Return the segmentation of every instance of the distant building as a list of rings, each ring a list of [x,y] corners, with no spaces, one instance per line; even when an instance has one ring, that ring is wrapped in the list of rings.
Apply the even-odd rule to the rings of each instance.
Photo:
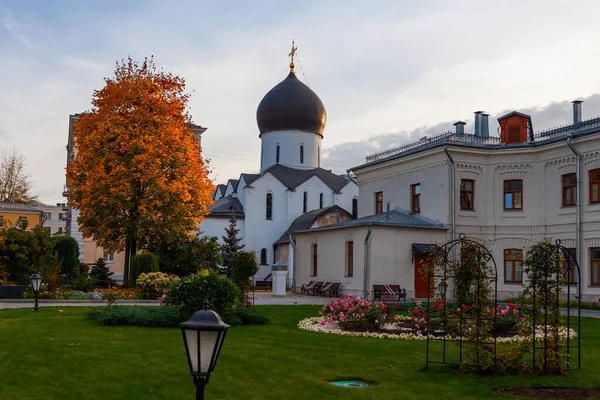
[[[32,229],[41,225],[43,213],[43,211],[36,207],[20,203],[0,202],[0,227],[7,227],[26,224],[28,229]]]
[[[489,136],[488,115],[481,112],[475,113],[475,133],[464,133],[464,121],[455,123],[455,131],[429,137],[368,156],[365,163],[353,168],[359,187],[358,220],[296,232],[296,262],[298,285],[313,280],[342,282],[341,293],[365,294],[372,291],[373,284],[399,284],[407,290],[409,298],[425,298],[428,292],[426,277],[420,268],[436,245],[464,234],[484,241],[493,254],[497,267],[499,297],[519,295],[527,278],[522,267],[526,247],[545,238],[558,239],[577,258],[581,273],[581,296],[587,300],[596,300],[600,294],[600,118],[581,120],[581,101],[573,103],[573,123],[559,128],[535,132],[530,116],[515,111],[499,118],[499,137]]]
[[[42,211],[43,228],[52,235],[66,234],[66,229],[68,217],[68,203],[56,203],[56,205],[49,205],[41,203],[36,204],[36,208]]]

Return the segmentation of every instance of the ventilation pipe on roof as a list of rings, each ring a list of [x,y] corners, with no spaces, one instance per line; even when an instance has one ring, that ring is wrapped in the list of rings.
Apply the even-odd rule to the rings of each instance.
[[[576,100],[572,102],[573,106],[573,124],[576,125],[582,122],[582,107],[581,103],[584,102],[580,100]]]
[[[368,231],[364,241],[364,269],[363,274],[364,272],[363,283],[363,298],[367,298],[368,281],[369,273],[370,267],[369,269],[370,253],[370,239],[372,230],[371,228],[372,224],[370,222],[367,227],[368,227]]]
[[[456,126],[455,127],[456,134],[460,135],[464,134],[464,132],[465,122],[461,121],[458,121],[452,125]]]
[[[576,257],[581,257],[580,245],[581,241],[581,219],[580,212],[581,192],[580,175],[581,155],[574,147],[571,142],[572,138],[572,133],[569,133],[567,137],[567,144],[576,156]],[[577,271],[578,275],[577,279],[578,279],[576,298],[579,298],[580,292],[579,294],[580,283],[581,281],[580,270]],[[574,109],[575,107],[575,101],[574,103]],[[575,109],[574,112],[575,115]]]
[[[489,114],[485,113],[482,113],[481,116],[481,136],[484,137],[489,137],[489,122],[488,120]]]
[[[387,202],[386,215],[386,220],[389,220],[390,212],[390,206],[391,202],[389,201]]]
[[[484,112],[480,111],[477,111],[473,114],[475,114],[474,127],[474,135],[477,136],[481,136],[482,124],[482,118],[481,114]]]

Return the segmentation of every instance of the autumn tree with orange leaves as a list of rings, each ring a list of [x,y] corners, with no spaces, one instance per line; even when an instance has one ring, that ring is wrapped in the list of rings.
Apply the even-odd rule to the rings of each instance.
[[[199,142],[191,129],[191,117],[186,109],[190,94],[185,93],[185,79],[156,68],[153,58],[146,58],[142,64],[129,59],[117,62],[113,78],[105,78],[105,87],[94,92],[91,111],[82,115],[73,127],[76,152],[73,162],[66,168],[72,206],[80,211],[78,221],[84,236],[92,238],[101,246],[112,251],[125,251],[124,278],[128,281],[130,259],[139,249],[152,248],[161,242],[188,239],[208,212],[213,186],[208,177],[208,169],[201,156]]]

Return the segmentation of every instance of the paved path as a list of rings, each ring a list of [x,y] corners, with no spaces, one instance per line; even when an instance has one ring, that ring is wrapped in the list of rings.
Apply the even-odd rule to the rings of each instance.
[[[289,293],[284,297],[280,297],[272,296],[271,293],[263,292],[257,292],[255,295],[255,305],[262,305],[319,305],[328,304],[331,298],[317,296],[301,295]],[[104,306],[107,302],[103,300],[49,300],[43,299],[38,301],[41,307],[45,306],[52,307],[85,306]],[[0,309],[23,308],[33,307],[34,300],[30,299],[24,300],[0,299]],[[152,300],[119,300],[114,304],[121,305],[131,305],[158,306],[160,302]]]

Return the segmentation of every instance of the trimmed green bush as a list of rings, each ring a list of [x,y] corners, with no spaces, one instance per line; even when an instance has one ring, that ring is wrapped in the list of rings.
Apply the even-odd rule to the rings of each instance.
[[[127,306],[113,306],[108,313],[105,309],[96,309],[86,314],[87,319],[94,320],[103,325],[110,325],[112,326],[123,325],[166,328],[171,327],[178,327],[180,323],[187,320],[181,316],[177,308],[173,307]],[[268,318],[258,314],[253,310],[242,308],[225,312],[221,316],[224,322],[233,326],[242,325],[265,324],[269,322]]]
[[[109,313],[103,309],[97,309],[86,314],[86,318],[97,321],[101,324],[106,325],[127,325],[153,327],[175,327],[183,321],[176,308],[170,307],[133,307],[113,306]]]
[[[163,303],[178,307],[183,318],[187,319],[195,312],[202,309],[206,299],[211,309],[222,315],[225,310],[235,308],[238,304],[240,297],[240,290],[233,282],[226,277],[215,272],[204,271],[184,277],[169,288]]]
[[[137,254],[131,258],[131,281],[135,282],[141,273],[159,272],[159,261],[157,256],[148,252],[144,252],[146,253]]]
[[[61,274],[66,274],[70,275],[77,273],[77,269],[79,265],[79,247],[77,241],[73,237],[65,236],[59,238],[54,247],[61,266]]]

